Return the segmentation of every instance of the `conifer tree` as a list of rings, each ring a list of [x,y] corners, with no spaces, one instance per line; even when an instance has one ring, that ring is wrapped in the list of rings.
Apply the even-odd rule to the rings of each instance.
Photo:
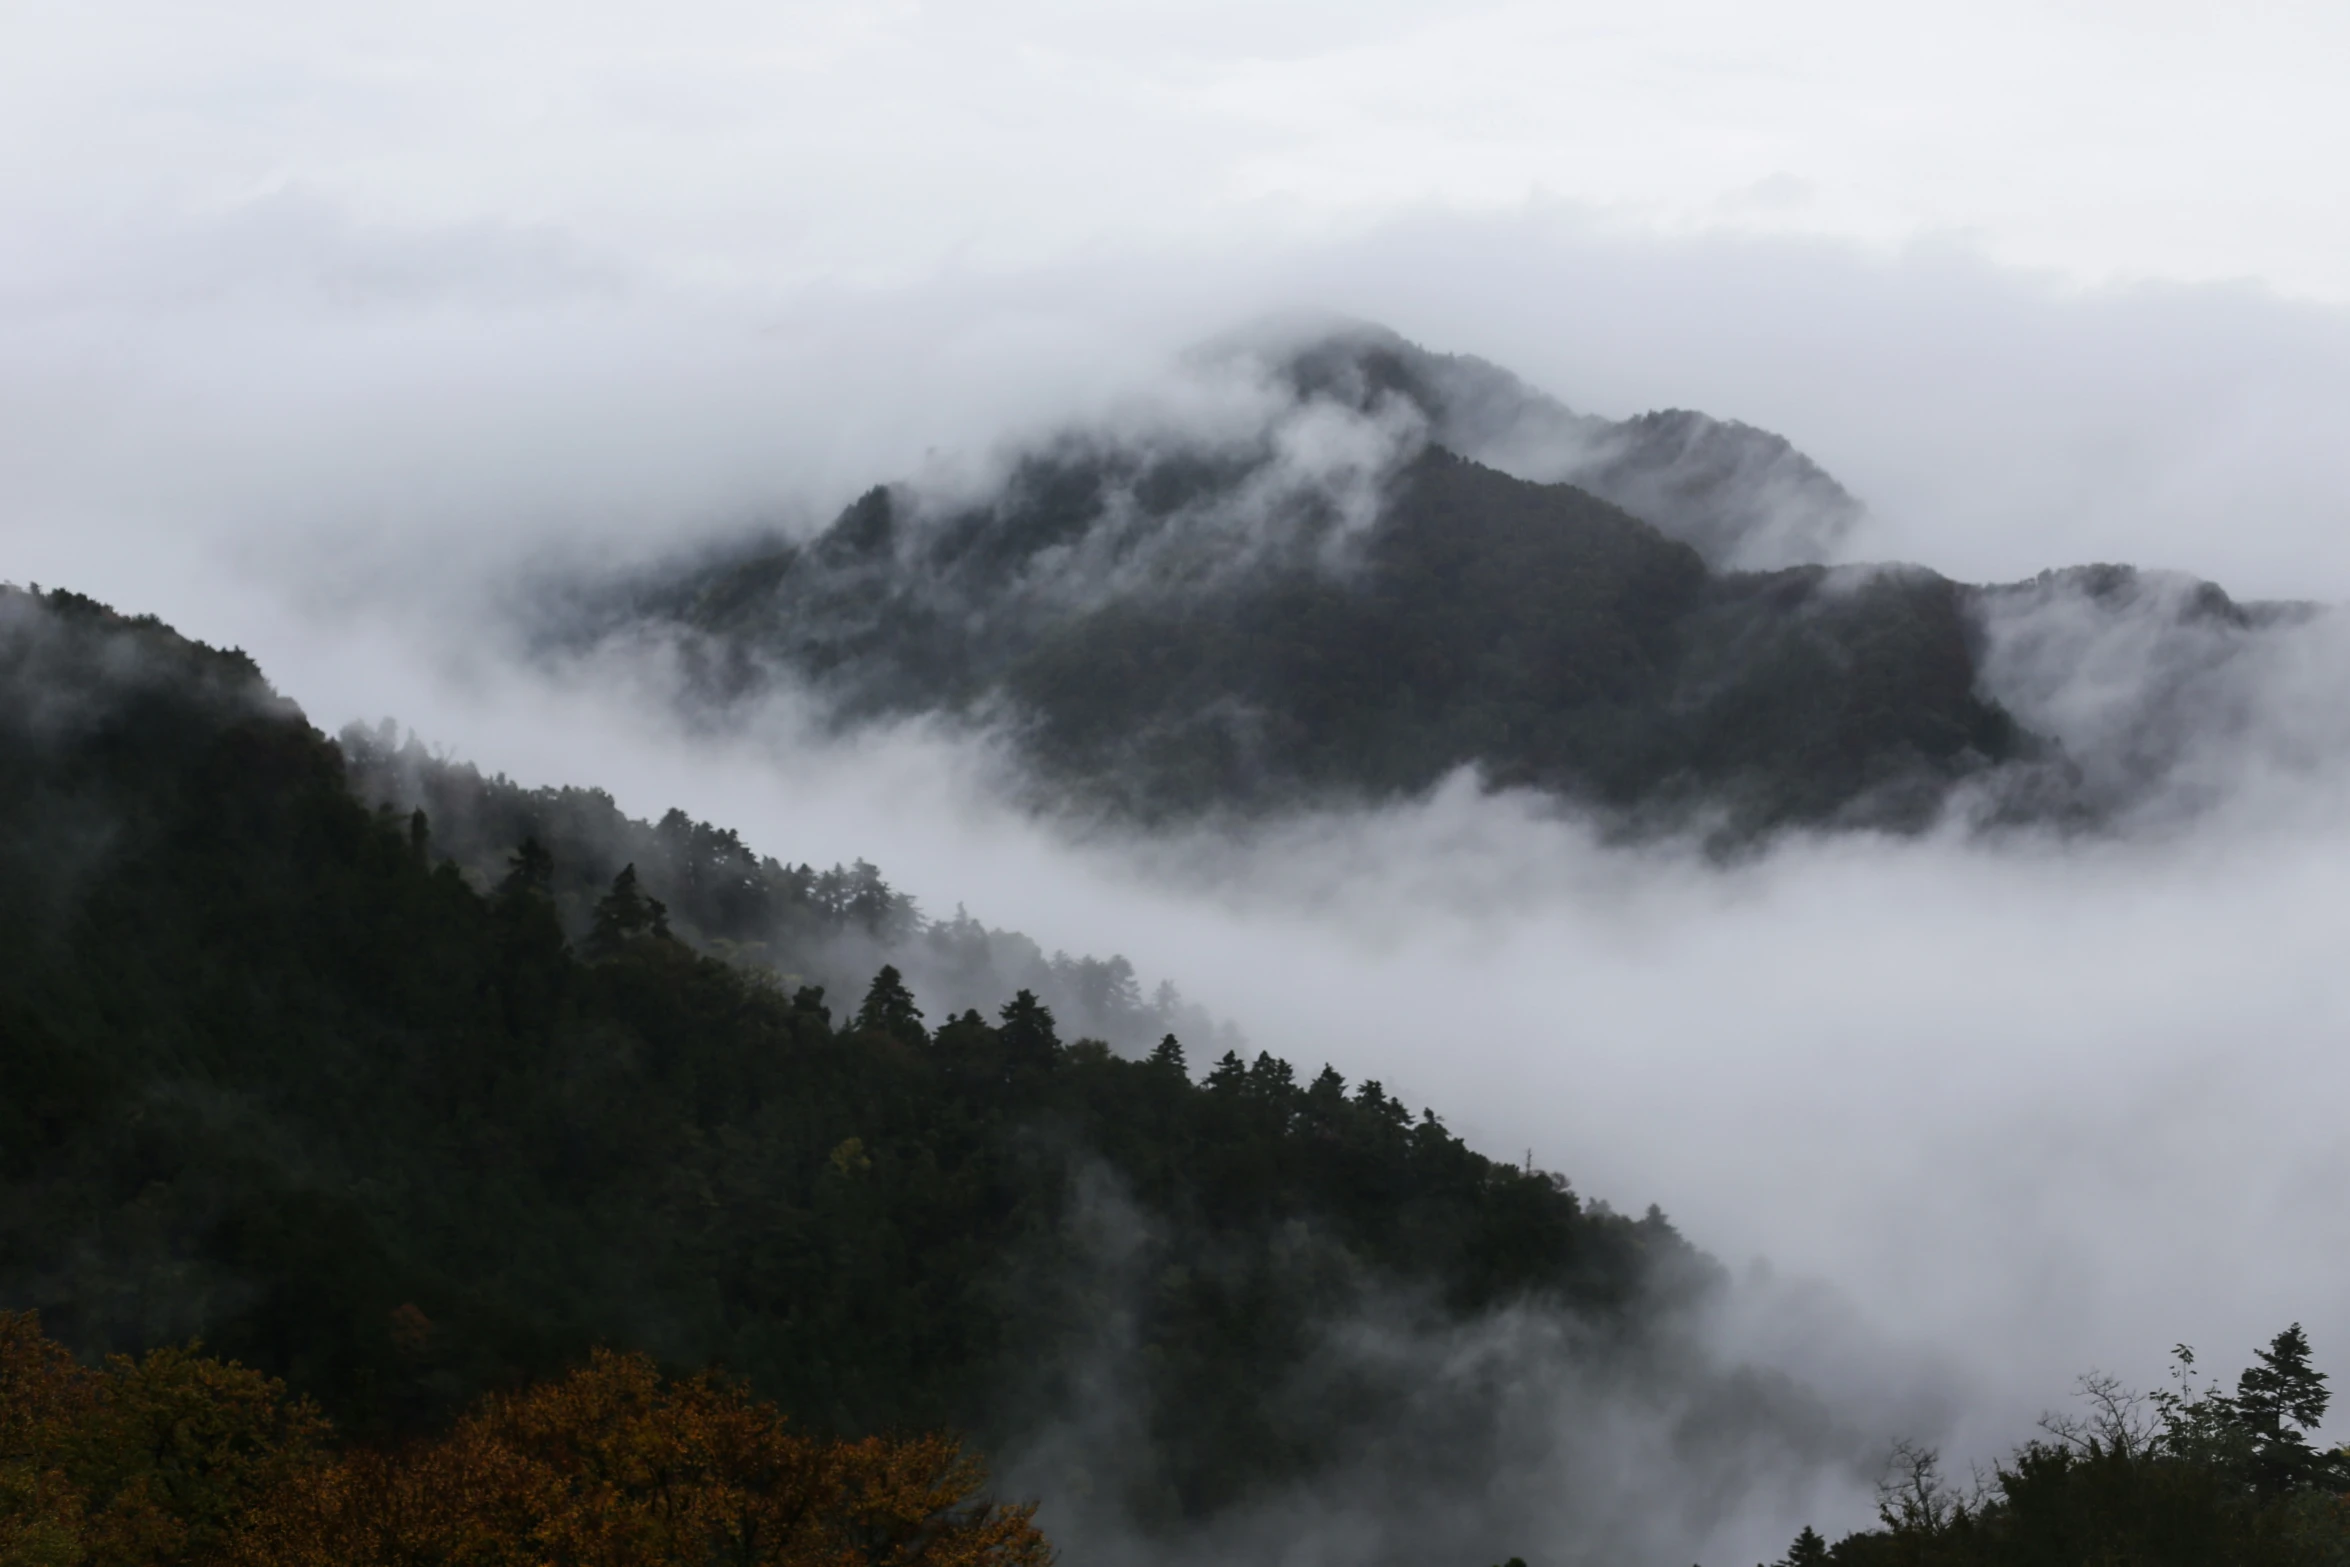
[[[2240,1374],[2235,1397],[2230,1402],[2234,1419],[2250,1445],[2250,1474],[2256,1489],[2271,1494],[2307,1485],[2329,1462],[2311,1448],[2306,1433],[2321,1421],[2331,1399],[2324,1374],[2310,1366],[2310,1344],[2300,1324],[2295,1323],[2276,1335],[2269,1346],[2256,1354],[2256,1363]]]
[[[1057,1061],[1059,1046],[1054,1015],[1031,991],[1022,988],[1000,1011],[999,1039],[1009,1073],[1016,1074],[1049,1071]]]
[[[632,862],[623,868],[604,897],[598,903],[587,944],[587,954],[593,962],[608,959],[639,939],[672,940],[664,904],[642,894]]]
[[[1777,1567],[1825,1567],[1830,1559],[1827,1540],[1811,1527],[1805,1526],[1794,1540]]]
[[[557,1014],[572,958],[552,900],[553,859],[535,837],[526,837],[509,859],[507,871],[491,897],[492,930],[498,956],[496,985],[506,1026],[516,1039],[541,1035]]]
[[[856,1017],[855,1025],[858,1029],[877,1032],[916,1046],[927,1042],[928,1034],[923,1024],[923,1016],[899,971],[892,965],[885,965],[876,975]]]
[[[551,896],[553,877],[552,855],[533,837],[525,837],[509,860],[507,872],[494,891],[498,899],[507,902],[525,896]]]

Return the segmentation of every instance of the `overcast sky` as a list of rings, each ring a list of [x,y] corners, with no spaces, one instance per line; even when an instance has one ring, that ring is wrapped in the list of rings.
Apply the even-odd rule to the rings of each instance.
[[[1738,231],[1839,237],[1891,248],[1931,238],[2076,279],[2254,280],[2297,297],[2350,299],[2350,211],[2337,199],[2346,126],[2338,84],[2350,14],[2328,4],[2013,3],[1927,8],[1806,0],[1766,7],[1715,0],[1618,5],[1196,0],[796,3],[443,0],[360,8],[249,0],[211,6],[15,0],[1,75],[14,272],[39,276],[65,258],[61,237],[102,247],[135,225],[226,216],[287,197],[317,203],[348,223],[417,231],[481,226],[576,257],[694,281],[908,280],[947,266],[994,268],[1161,247],[1197,252],[1326,233],[1416,208],[1482,213],[1561,203],[1638,232]]]

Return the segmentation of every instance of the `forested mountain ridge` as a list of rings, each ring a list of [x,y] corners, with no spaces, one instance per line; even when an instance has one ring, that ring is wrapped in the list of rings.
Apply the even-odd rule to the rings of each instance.
[[[2024,654],[2101,617],[2162,612],[2126,568],[2095,568],[2002,588],[1973,588],[1919,567],[1819,565],[1862,515],[1854,498],[1777,436],[1675,410],[1614,425],[1577,415],[1482,362],[1438,356],[1368,328],[1260,352],[1239,409],[1191,426],[1068,432],[1018,449],[991,482],[944,492],[906,484],[870,490],[815,539],[761,538],[564,603],[543,629],[557,648],[653,634],[679,647],[696,697],[722,712],[783,682],[811,693],[838,724],[942,714],[1007,735],[1038,801],[1145,822],[1407,798],[1458,769],[1563,797],[1631,833],[1699,825],[1731,842],[1792,823],[1919,829],[1961,799],[1978,819],[2082,822],[2125,804],[2162,778],[2164,739],[2078,756],[2065,702],[2037,700],[2070,666],[2032,667]],[[2191,654],[2149,663],[2217,669],[2278,618],[2199,583],[2177,612]],[[2236,623],[2211,643],[2213,598]],[[2145,728],[2170,720],[2154,693]]]
[[[478,1392],[574,1364],[600,1341],[689,1369],[721,1363],[817,1432],[950,1427],[1009,1444],[1066,1408],[1073,1355],[1099,1356],[1104,1310],[1120,1321],[1127,1440],[1093,1486],[1145,1519],[1190,1519],[1317,1470],[1436,1396],[1395,1365],[1350,1352],[1329,1328],[1369,1309],[1439,1327],[1510,1310],[1563,1314],[1593,1357],[1637,1356],[1712,1273],[1657,1214],[1633,1220],[1584,1203],[1557,1177],[1488,1160],[1378,1087],[1229,1054],[1196,1082],[1172,1037],[1141,1060],[1061,1037],[1049,1009],[1023,992],[993,1011],[927,1019],[891,969],[855,1005],[699,954],[674,937],[659,885],[624,868],[573,933],[559,919],[545,846],[520,843],[486,894],[436,850],[431,820],[362,804],[340,750],[265,686],[251,663],[74,596],[0,589],[0,1298],[85,1352],[189,1337],[280,1376],[361,1436],[433,1427]],[[1502,1437],[1470,1388],[1444,1426],[1443,1470],[1473,1469]]]
[[[579,786],[528,788],[432,753],[412,735],[401,743],[395,728],[353,725],[338,740],[353,791],[369,805],[427,814],[434,855],[452,860],[479,891],[501,880],[515,845],[532,838],[550,853],[549,897],[565,930],[577,939],[590,931],[595,905],[622,869],[630,866],[663,901],[677,937],[706,953],[774,973],[791,988],[812,983],[837,995],[856,994],[879,968],[892,965],[931,1011],[955,1014],[1028,989],[1074,1037],[1097,1037],[1128,1054],[1145,1053],[1170,1031],[1220,1050],[1241,1045],[1239,1034],[1183,1000],[1171,980],[1162,980],[1147,994],[1127,958],[1049,954],[1022,933],[989,927],[960,908],[934,919],[865,860],[821,870],[756,853],[733,831],[669,810],[658,823],[630,819],[602,789]]]

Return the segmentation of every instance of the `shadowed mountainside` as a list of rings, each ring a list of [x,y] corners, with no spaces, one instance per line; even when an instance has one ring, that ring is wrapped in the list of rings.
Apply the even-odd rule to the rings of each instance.
[[[1055,436],[1018,449],[984,482],[872,489],[813,540],[765,537],[569,599],[540,626],[554,650],[650,635],[678,648],[693,699],[720,716],[786,683],[841,725],[941,715],[1006,736],[1037,802],[1144,823],[1406,798],[1470,766],[1490,784],[1543,790],[1630,834],[1698,826],[1726,845],[1791,824],[1921,830],[1962,798],[1971,819],[2082,824],[2133,806],[2176,772],[2207,711],[2245,703],[2246,649],[2313,613],[2305,606],[2238,606],[2210,584],[2118,567],[2081,568],[2002,588],[1970,588],[1920,567],[1819,564],[1861,516],[1857,501],[1777,436],[1676,411],[1613,424],[1580,416],[1481,361],[1434,355],[1364,327],[1266,349],[1220,345],[1195,366],[1225,400],[1207,414]],[[2084,685],[2085,648],[2109,666]]]

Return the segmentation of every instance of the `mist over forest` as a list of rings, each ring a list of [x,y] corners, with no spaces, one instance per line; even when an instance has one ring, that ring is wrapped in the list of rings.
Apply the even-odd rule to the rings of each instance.
[[[1879,933],[1862,994],[1742,1057],[1722,1053],[1741,990],[1785,1012],[1784,957],[1909,885],[1987,907],[2135,906],[2217,841],[2262,858],[2252,822],[2321,824],[2340,749],[2311,696],[2334,678],[2333,614],[2318,603],[2239,604],[2221,586],[2120,565],[2048,570],[2022,583],[1957,585],[1917,566],[1829,565],[1864,507],[1818,464],[1768,432],[1687,412],[1608,423],[1571,410],[1482,361],[1435,355],[1380,328],[1227,336],[1187,359],[1142,415],[1022,439],[984,463],[869,493],[813,538],[753,532],[643,565],[544,567],[505,598],[512,679],[557,701],[557,721],[694,757],[761,790],[824,775],[986,846],[949,915],[861,856],[822,870],[675,807],[632,817],[604,788],[522,783],[424,743],[393,720],[313,730],[243,657],[69,593],[11,593],[12,844],[33,921],[17,936],[12,1300],[85,1355],[188,1337],[285,1378],[352,1441],[424,1432],[601,1344],[721,1366],[815,1433],[942,1426],[974,1442],[1064,1549],[1085,1559],[1414,1561],[1578,1552],[1581,1560],[1795,1549],[1868,1561],[1930,1537],[1956,1561],[2032,1528],[2085,1528],[2079,1486],[2154,1488],[2124,1507],[2217,1507],[2218,1477],[2301,1460],[2246,1413],[2252,1392],[2104,1403],[1973,1498],[1927,1463],[2010,1440],[2025,1401],[2103,1372],[2118,1320],[2144,1366],[2179,1281],[2066,1328],[1991,1279],[1952,1289],[1988,1250],[2128,1275],[2095,1248],[2133,1243],[2081,1159],[2024,1106],[2099,1063],[2044,1055],[2028,1067],[2035,1004],[2138,983],[2142,938],[1986,995],[1949,971],[1942,945],[1960,906]],[[1144,911],[1203,972],[1146,989],[1125,952],[1048,950],[968,911],[1023,902],[1008,865]],[[2274,1101],[2091,1102],[2088,1138],[2285,1123]],[[2199,1527],[2317,1550],[2306,1501],[2331,1482],[2311,1456],[2285,1486]],[[1941,1038],[1987,1070],[1941,1077],[1923,1125],[1852,1123]],[[1752,1245],[1734,1205],[1695,1236],[1622,1182],[1664,1177],[1679,1213],[1760,1185],[1777,1245]],[[1466,1103],[1470,1143],[1384,1086]],[[1463,1024],[1555,1042],[1531,1058],[1470,1043]],[[2082,1211],[2035,1212],[2014,1182],[2058,1182]],[[1302,1044],[1351,1069],[1301,1067],[1251,1040]],[[1688,1094],[1686,1050],[1728,1091]]]
[[[2350,967],[2350,473],[2338,18],[2318,8],[1991,9],[1941,22],[1835,7],[1223,4],[733,5],[183,10],[114,0],[2,21],[0,221],[0,1564],[862,1562],[1677,1567],[2350,1561],[2350,1430],[2329,1394],[2350,1362]]]

